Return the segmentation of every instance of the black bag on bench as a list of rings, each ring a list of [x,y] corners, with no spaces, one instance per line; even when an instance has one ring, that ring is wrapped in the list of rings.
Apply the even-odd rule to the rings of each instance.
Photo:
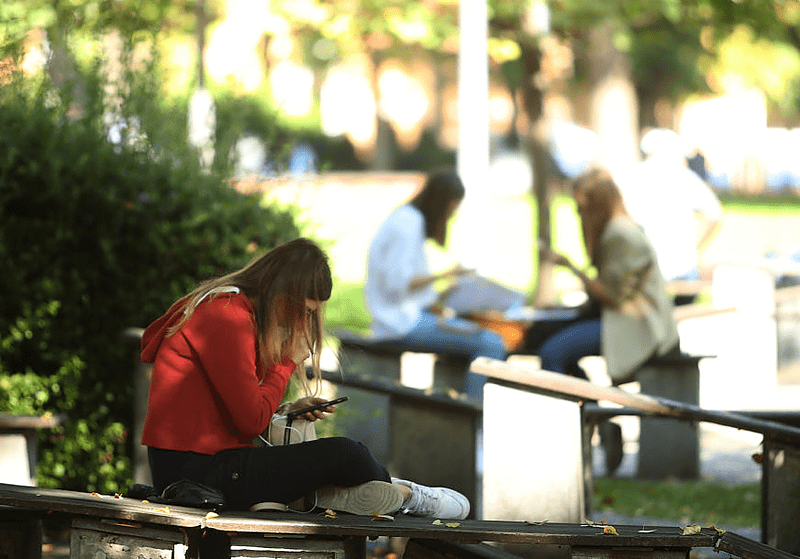
[[[128,496],[132,498],[137,498],[160,504],[191,507],[218,512],[226,508],[225,498],[221,491],[186,479],[175,482],[166,487],[161,495],[156,494],[152,486],[141,484],[135,484],[130,488]]]

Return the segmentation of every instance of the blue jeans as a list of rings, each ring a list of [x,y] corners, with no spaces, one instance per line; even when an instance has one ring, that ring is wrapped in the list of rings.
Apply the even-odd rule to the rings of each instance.
[[[432,313],[424,311],[419,321],[411,331],[400,339],[413,351],[436,353],[446,353],[464,356],[472,360],[479,356],[502,360],[507,357],[507,351],[500,335],[495,332],[483,329],[473,322],[458,318],[444,319]],[[465,391],[468,395],[482,400],[484,386],[486,382],[486,376],[467,371]]]
[[[539,355],[541,359],[541,366],[543,370],[576,376],[586,379],[586,375],[578,365],[578,361],[585,356],[601,355],[601,319],[590,319],[573,324],[554,334],[544,342],[539,350]]]

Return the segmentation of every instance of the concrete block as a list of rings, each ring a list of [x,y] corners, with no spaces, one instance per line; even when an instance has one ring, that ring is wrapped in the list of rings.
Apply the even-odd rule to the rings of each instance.
[[[672,477],[687,479],[696,479],[699,475],[699,433],[697,423],[667,418],[641,417],[640,427],[637,477],[648,479],[661,479]],[[683,356],[678,358],[671,358],[652,361],[644,366],[636,375],[643,394],[660,397],[695,405],[699,405],[699,379],[698,358]]]
[[[483,433],[484,463],[482,490],[483,500],[483,519],[491,520],[543,521],[577,523],[581,521],[584,509],[584,494],[581,416],[578,403],[514,389],[489,382],[485,387],[484,400]]]
[[[0,481],[11,484],[31,486],[36,486],[35,471],[35,463],[32,463],[29,445],[29,440],[33,438],[33,443],[36,443],[35,432],[32,437],[27,437],[23,434],[13,433],[0,434]]]
[[[764,471],[762,477],[764,481],[762,511],[764,532],[762,536],[768,545],[795,555],[800,554],[800,532],[797,528],[800,515],[800,449],[765,438],[763,464]]]

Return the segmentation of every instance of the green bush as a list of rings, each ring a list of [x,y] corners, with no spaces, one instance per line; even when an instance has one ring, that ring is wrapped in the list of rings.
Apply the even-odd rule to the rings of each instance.
[[[156,149],[141,137],[135,146],[108,143],[100,103],[85,108],[83,116],[67,118],[64,103],[54,102],[52,92],[28,96],[12,84],[0,87],[0,188],[0,262],[3,296],[0,300],[0,411],[25,414],[64,413],[70,418],[62,426],[41,435],[38,483],[43,486],[106,492],[124,492],[131,480],[132,418],[132,370],[138,349],[119,337],[127,326],[144,326],[161,314],[174,299],[196,286],[199,280],[238,268],[269,247],[299,235],[292,211],[263,205],[261,198],[237,192],[217,174],[202,173],[193,154],[161,145]]]

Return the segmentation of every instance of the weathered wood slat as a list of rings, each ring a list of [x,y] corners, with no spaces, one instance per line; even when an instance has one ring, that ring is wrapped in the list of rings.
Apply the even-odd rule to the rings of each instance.
[[[719,540],[715,549],[726,552],[743,559],[796,559],[797,556],[777,549],[731,532],[725,532]]]
[[[433,389],[423,390],[402,385],[397,381],[375,376],[347,374],[335,371],[322,371],[322,378],[338,385],[368,390],[377,393],[399,397],[411,401],[416,401],[429,406],[443,406],[448,408],[461,409],[476,415],[480,414],[482,407],[480,402],[463,394],[442,391]]]
[[[24,508],[75,515],[100,517],[179,527],[193,527],[200,526],[204,520],[206,513],[199,509],[169,506],[167,510],[164,505],[151,503],[129,498],[64,490],[4,484],[0,484],[0,504]]]
[[[20,415],[5,413],[0,413],[0,430],[4,431],[30,429],[51,428],[59,426],[66,420],[67,416],[64,414],[27,415]]]
[[[642,394],[633,394],[614,387],[597,385],[588,381],[561,374],[541,370],[533,366],[520,363],[513,363],[480,357],[471,364],[471,370],[511,384],[528,388],[542,393],[572,398],[577,400],[606,401],[636,408],[659,415],[697,421],[705,421],[764,434],[794,444],[800,444],[800,428],[790,426],[772,421],[754,418],[730,412],[705,409],[695,405]]]
[[[207,520],[205,525],[209,528],[225,531],[317,535],[348,535],[404,537],[420,539],[444,539],[455,542],[474,543],[485,541],[567,545],[611,545],[621,547],[712,547],[718,535],[715,530],[705,529],[696,534],[682,535],[679,527],[614,526],[619,535],[605,535],[603,525],[552,523],[537,524],[517,521],[493,521],[464,520],[455,522],[435,521],[429,518],[419,518],[400,515],[392,521],[342,514],[331,520],[320,514],[306,515],[273,512],[261,513],[241,513],[231,512]]]

